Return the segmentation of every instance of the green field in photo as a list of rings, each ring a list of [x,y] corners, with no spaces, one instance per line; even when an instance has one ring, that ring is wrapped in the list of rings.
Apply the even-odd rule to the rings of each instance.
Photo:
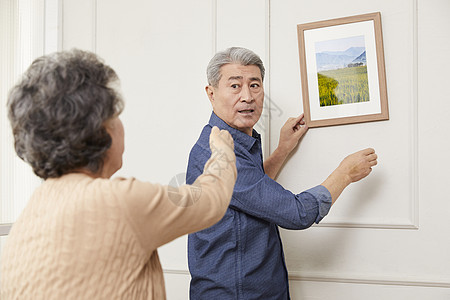
[[[351,67],[334,70],[322,71],[318,73],[318,80],[320,103],[321,107],[326,106],[339,105],[344,104],[365,102],[369,102],[369,90],[367,72],[367,66],[359,66],[355,67]]]

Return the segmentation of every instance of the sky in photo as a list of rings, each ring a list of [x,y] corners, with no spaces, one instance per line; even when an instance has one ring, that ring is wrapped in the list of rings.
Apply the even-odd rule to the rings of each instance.
[[[339,39],[329,40],[318,42],[316,42],[316,53],[319,53],[327,51],[344,51],[352,47],[365,47],[364,37],[362,34],[361,36],[357,36]]]

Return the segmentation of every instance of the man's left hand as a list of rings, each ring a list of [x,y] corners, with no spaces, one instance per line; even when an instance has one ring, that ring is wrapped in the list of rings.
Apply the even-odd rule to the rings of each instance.
[[[275,150],[264,162],[264,168],[265,172],[270,178],[275,179],[281,168],[288,156],[294,149],[298,144],[301,137],[305,134],[309,127],[305,123],[304,118],[304,114],[302,114],[295,118],[293,117],[289,118],[283,126],[280,131],[280,138],[278,146]]]
[[[289,118],[283,126],[280,131],[280,138],[279,142],[278,149],[284,152],[285,155],[289,155],[292,151],[298,144],[303,135],[307,132],[308,128],[305,122],[304,117],[303,113],[297,117],[293,117]]]

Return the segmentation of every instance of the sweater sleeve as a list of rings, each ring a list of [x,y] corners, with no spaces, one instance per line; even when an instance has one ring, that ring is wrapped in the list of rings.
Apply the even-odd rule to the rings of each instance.
[[[225,213],[230,201],[237,175],[236,164],[236,159],[233,151],[227,151],[223,152],[213,151],[203,170],[203,174],[198,177],[192,185],[172,186],[166,186],[140,181],[136,179],[117,179],[113,181],[113,191],[121,205],[128,221],[143,247],[151,251],[164,244],[180,236],[207,228],[219,221]]]

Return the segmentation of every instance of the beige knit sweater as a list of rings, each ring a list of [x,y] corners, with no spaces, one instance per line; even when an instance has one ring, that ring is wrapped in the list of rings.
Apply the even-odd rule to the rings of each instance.
[[[163,275],[157,251],[158,247],[182,235],[209,227],[221,219],[229,203],[237,173],[234,163],[224,163],[217,154],[206,164],[204,173],[193,185],[174,188],[131,179],[95,179],[83,174],[72,173],[57,179],[48,179],[37,189],[19,218],[12,228],[1,256],[1,299],[156,299],[165,299],[165,293]]]

